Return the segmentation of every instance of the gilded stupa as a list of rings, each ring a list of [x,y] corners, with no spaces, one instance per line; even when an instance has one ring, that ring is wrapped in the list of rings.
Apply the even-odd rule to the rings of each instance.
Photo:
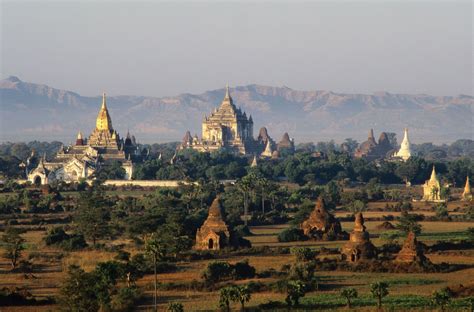
[[[133,138],[128,132],[125,142],[113,128],[111,118],[107,106],[107,102],[105,93],[102,94],[102,103],[96,119],[95,127],[88,139],[84,138],[80,130],[76,137],[75,144],[61,148],[52,160],[47,161],[43,158],[39,165],[27,174],[29,181],[36,184],[47,184],[56,180],[71,182],[93,178],[96,171],[104,164],[111,161],[117,161],[121,163],[122,167],[125,171],[125,179],[131,179],[133,172],[132,156],[137,156],[138,150]]]
[[[423,187],[423,196],[422,200],[425,201],[429,201],[438,202],[442,201],[441,196],[440,198],[441,185],[436,173],[435,166],[433,165],[432,173],[431,174],[430,179],[426,181],[422,187]]]
[[[469,176],[467,176],[465,186],[462,195],[462,200],[467,201],[471,200],[473,199],[473,195],[472,195],[470,183]]]

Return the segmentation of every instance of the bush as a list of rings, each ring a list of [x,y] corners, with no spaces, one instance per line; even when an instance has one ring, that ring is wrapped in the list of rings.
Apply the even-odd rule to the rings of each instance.
[[[168,306],[167,311],[172,312],[184,312],[184,308],[182,304],[177,302],[170,302]]]
[[[44,240],[45,240],[46,245],[56,245],[63,249],[67,251],[71,251],[83,249],[88,246],[83,235],[81,234],[67,234],[62,227],[55,227],[49,231],[47,235]]]
[[[256,272],[255,268],[248,264],[248,260],[244,260],[233,265],[223,261],[214,261],[208,264],[207,268],[202,274],[202,276],[205,280],[207,284],[215,283],[221,281],[233,278],[234,280],[252,278],[255,276]]]
[[[294,227],[293,227],[286,229],[279,233],[278,236],[278,241],[280,242],[284,242],[301,241],[306,240],[306,238],[302,230]]]
[[[238,262],[234,265],[233,266],[233,278],[237,280],[240,279],[244,279],[253,278],[255,275],[256,271],[254,267],[250,265],[249,264],[247,259],[244,260],[240,262]]]
[[[206,269],[202,274],[202,276],[206,281],[208,283],[213,283],[230,278],[232,275],[232,267],[228,262],[218,261],[214,261],[209,263]]]
[[[141,294],[140,290],[136,287],[125,287],[119,289],[116,294],[112,296],[111,301],[111,307],[113,311],[134,311],[134,307],[136,306],[137,301],[141,298]]]
[[[317,254],[317,252],[309,248],[305,247],[293,247],[290,249],[290,253],[293,255],[295,255],[297,261],[309,261],[314,259]]]
[[[88,246],[83,235],[81,234],[72,234],[69,239],[64,241],[60,244],[60,247],[66,251],[70,251],[79,250],[86,248]]]
[[[305,296],[306,290],[306,285],[301,281],[298,280],[294,281],[289,281],[287,284],[287,296],[285,300],[289,307],[290,306],[297,306],[299,303],[300,298]]]

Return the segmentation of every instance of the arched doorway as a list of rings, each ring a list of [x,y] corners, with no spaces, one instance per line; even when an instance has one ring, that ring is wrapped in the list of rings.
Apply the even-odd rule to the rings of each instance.
[[[36,186],[38,186],[42,184],[42,180],[40,176],[35,176],[33,181]]]
[[[208,245],[208,249],[213,249],[214,245],[214,242],[212,238],[210,239],[209,240]]]

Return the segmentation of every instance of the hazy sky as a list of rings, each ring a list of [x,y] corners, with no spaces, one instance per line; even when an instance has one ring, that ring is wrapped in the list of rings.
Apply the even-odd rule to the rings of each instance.
[[[302,90],[331,90],[337,92],[370,93],[383,90],[396,93],[426,93],[436,95],[472,94],[472,1],[371,1],[367,2],[345,1],[310,2],[191,2],[41,1],[1,1],[1,58],[0,71],[3,78],[12,74],[24,80],[78,92],[84,95],[98,95],[105,89],[110,95],[127,94],[158,96],[174,95],[185,92],[196,93],[229,85],[258,84],[289,87]]]

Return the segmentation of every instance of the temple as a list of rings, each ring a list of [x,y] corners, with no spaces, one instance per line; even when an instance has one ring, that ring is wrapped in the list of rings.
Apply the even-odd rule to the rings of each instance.
[[[434,164],[433,167],[431,175],[429,180],[425,181],[425,182],[422,187],[423,187],[423,196],[422,200],[425,201],[440,202],[444,201],[441,198],[440,194],[441,188],[440,182],[436,174],[435,168]]]
[[[364,219],[362,213],[357,213],[355,217],[355,225],[353,230],[350,235],[350,241],[344,245],[342,249],[342,258],[350,262],[356,262],[360,260],[365,260],[372,259],[376,257],[376,249],[374,245],[370,242],[369,235],[364,224]]]
[[[320,240],[324,240],[347,239],[347,233],[342,231],[341,223],[331,214],[326,210],[325,204],[323,198],[319,197],[317,201],[314,209],[311,213],[308,219],[303,222],[300,227],[303,231],[304,235],[310,238]]]
[[[190,148],[200,151],[215,151],[221,149],[225,149],[240,154],[246,155],[255,152],[255,141],[253,137],[253,121],[252,116],[247,117],[246,113],[242,111],[234,105],[228,86],[227,86],[224,98],[219,107],[214,110],[209,116],[205,116],[202,123],[202,136],[200,140],[197,136],[191,137],[189,130],[186,134],[180,147],[181,149]]]
[[[413,232],[409,232],[405,241],[402,248],[396,257],[395,262],[408,263],[415,263],[422,264],[428,261],[424,254],[421,244],[417,241],[416,236]]]
[[[219,197],[216,197],[212,203],[209,209],[208,216],[204,223],[197,231],[196,236],[196,240],[195,249],[200,250],[218,250],[223,248],[229,246],[230,242],[230,232],[228,227],[224,221],[222,216],[221,205],[220,207]]]
[[[105,92],[102,98],[102,103],[96,121],[96,126],[88,139],[84,139],[81,131],[79,131],[76,138],[75,144],[66,147],[62,147],[51,161],[46,161],[45,157],[42,158],[37,167],[27,171],[27,176],[29,181],[36,184],[46,184],[56,181],[76,182],[82,179],[92,179],[97,170],[103,165],[115,161],[119,161],[125,172],[124,179],[130,180],[133,173],[133,159],[139,158],[139,152],[134,137],[127,133],[125,140],[121,138],[112,125],[112,121],[107,106]]]
[[[464,201],[469,201],[473,199],[473,195],[472,195],[470,183],[469,178],[469,176],[467,176],[466,179],[465,187],[464,188],[461,199]]]
[[[394,157],[402,159],[403,161],[407,161],[412,155],[411,144],[409,140],[408,134],[408,130],[406,127],[404,130],[404,137],[399,150],[394,155]]]
[[[287,133],[284,140],[277,145],[270,137],[266,128],[262,127],[259,132],[258,138],[254,140],[253,133],[254,122],[251,115],[247,116],[241,109],[236,107],[230,93],[229,87],[227,85],[224,97],[220,105],[208,116],[204,116],[202,123],[202,134],[200,139],[197,135],[192,136],[189,130],[185,133],[181,144],[178,146],[178,150],[191,149],[203,152],[211,152],[219,150],[226,150],[237,154],[251,156],[265,157],[269,158],[273,156],[275,150],[286,147],[294,149],[294,142],[290,140]]]
[[[393,146],[392,146],[388,137],[387,133],[383,132],[380,135],[378,142],[378,144],[375,139],[373,129],[369,131],[368,139],[359,145],[359,146],[354,153],[354,157],[359,158],[364,158],[370,161],[378,159],[382,159],[387,157],[391,154],[393,150]]]

